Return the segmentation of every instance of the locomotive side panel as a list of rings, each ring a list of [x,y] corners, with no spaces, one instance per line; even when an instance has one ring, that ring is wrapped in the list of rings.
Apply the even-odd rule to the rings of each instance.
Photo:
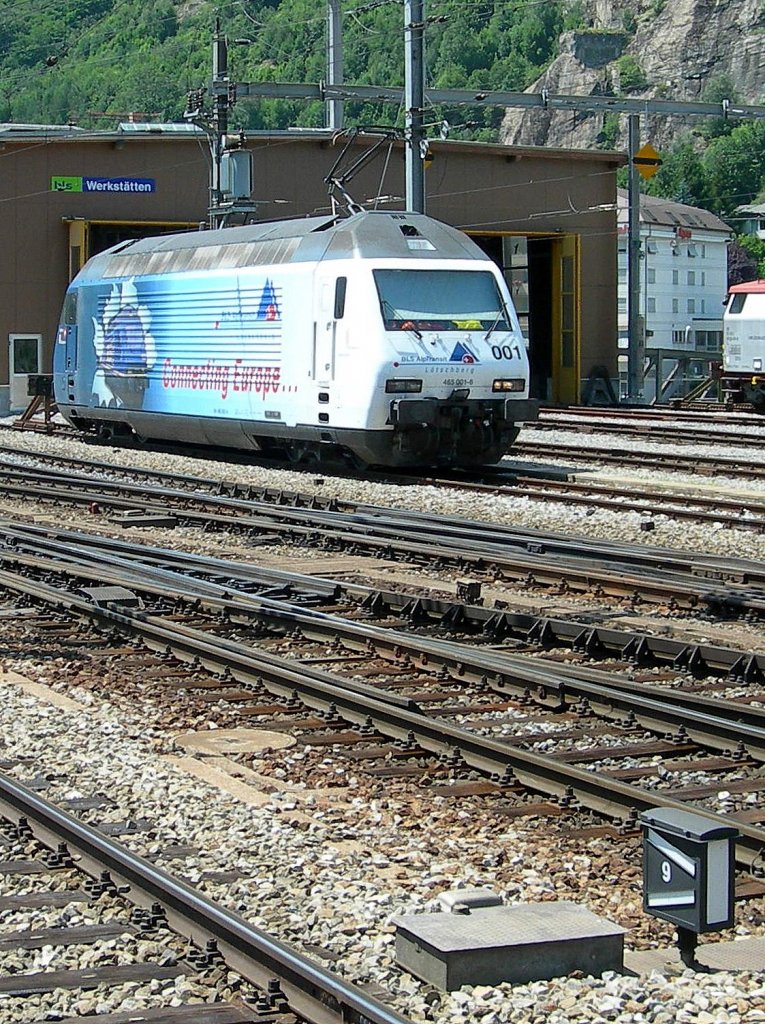
[[[175,416],[199,420],[264,421],[275,418],[293,426],[301,417],[299,371],[307,356],[299,350],[306,336],[311,310],[300,298],[310,280],[305,268],[279,268],[280,274],[208,272],[204,275],[168,275],[84,284],[78,290],[77,361],[73,399],[64,403],[116,421],[122,413],[124,422],[146,429],[151,414],[155,430],[161,420]],[[66,347],[67,326],[62,324],[59,340]]]

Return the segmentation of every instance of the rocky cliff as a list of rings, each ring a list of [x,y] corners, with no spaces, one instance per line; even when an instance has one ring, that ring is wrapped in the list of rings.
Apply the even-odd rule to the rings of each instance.
[[[742,103],[765,103],[765,4],[760,0],[582,0],[582,27],[561,37],[560,55],[528,91],[583,95],[624,95],[696,102],[708,98],[710,85],[729,79]],[[501,140],[508,143],[570,147],[626,147],[626,123],[611,114],[508,109],[502,123]],[[651,118],[642,131],[655,145],[668,146],[678,133],[693,126],[693,121],[676,117]]]

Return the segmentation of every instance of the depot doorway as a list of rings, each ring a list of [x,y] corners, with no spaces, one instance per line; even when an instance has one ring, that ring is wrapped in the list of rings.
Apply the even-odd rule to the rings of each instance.
[[[69,229],[69,279],[72,280],[89,258],[121,242],[158,235],[199,229],[199,222],[93,220],[74,218],[68,221]]]
[[[471,234],[472,239],[501,267],[508,284],[528,347],[531,373],[530,396],[545,402],[560,404],[577,404],[580,400],[579,390],[580,370],[580,329],[581,289],[578,235],[518,235],[498,233]]]

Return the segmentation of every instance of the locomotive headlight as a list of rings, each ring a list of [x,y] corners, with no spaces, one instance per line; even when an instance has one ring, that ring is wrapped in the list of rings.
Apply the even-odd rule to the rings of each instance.
[[[525,380],[522,378],[511,378],[509,379],[496,379],[493,381],[492,392],[522,392],[525,388]]]
[[[385,387],[386,393],[420,393],[424,382],[420,379],[408,378],[395,378],[386,380]]]

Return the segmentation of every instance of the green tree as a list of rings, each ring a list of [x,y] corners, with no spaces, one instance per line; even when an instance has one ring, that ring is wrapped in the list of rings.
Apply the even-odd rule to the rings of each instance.
[[[619,72],[619,76],[620,92],[627,93],[634,91],[639,91],[646,88],[648,84],[648,80],[643,70],[635,58],[635,57],[629,54],[624,54],[615,62]]]
[[[43,122],[75,121],[97,127],[109,127],[107,120],[94,121],[87,112],[112,109],[160,112],[163,117],[176,118],[184,108],[187,91],[206,85],[210,76],[210,43],[214,16],[218,16],[229,40],[249,39],[249,46],[230,46],[231,75],[238,81],[319,81],[324,78],[325,6],[315,0],[71,0],[34,0],[34,18],[29,16],[32,0],[0,0],[0,66],[4,91],[0,104],[5,119]],[[587,5],[581,0],[535,5],[523,0],[470,0],[439,0],[437,20],[428,22],[426,33],[428,83],[434,86],[521,90],[527,87],[557,54],[559,33],[566,27],[583,24]],[[404,51],[401,5],[397,3],[370,4],[342,4],[346,81],[388,86],[403,85]],[[239,102],[231,120],[242,127],[269,128],[323,124],[323,105],[275,100]],[[449,111],[461,137],[497,140],[502,110],[478,108]],[[403,123],[403,111],[389,104],[348,102],[345,109],[349,123]],[[57,66],[46,67],[46,57],[57,56]],[[431,119],[437,121],[446,114],[436,109]]]
[[[755,264],[756,278],[761,279],[765,279],[765,241],[755,236],[747,235],[740,235],[735,238],[735,242],[749,255]]]
[[[685,136],[676,143],[668,153],[662,155],[662,164],[655,176],[646,183],[645,190],[649,194],[660,196],[691,206],[710,207],[712,202],[702,158],[691,136]]]
[[[707,183],[709,198],[709,208],[723,217],[729,215],[739,206],[753,201],[765,187],[765,123],[756,121],[739,124],[729,134],[716,138],[711,142],[703,156],[702,165]]]
[[[702,101],[706,103],[719,103],[722,109],[722,102],[727,100],[734,104],[740,102],[740,97],[729,75],[721,75],[712,76],[706,84],[702,93]],[[709,140],[717,137],[730,134],[736,126],[736,122],[722,117],[715,118],[710,117],[703,122],[699,133]]]

